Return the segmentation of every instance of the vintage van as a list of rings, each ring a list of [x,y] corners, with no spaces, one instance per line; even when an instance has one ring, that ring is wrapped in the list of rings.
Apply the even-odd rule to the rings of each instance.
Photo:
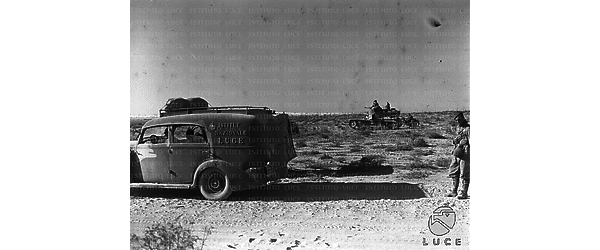
[[[137,141],[130,142],[131,158],[130,167],[132,188],[159,188],[198,189],[205,198],[211,200],[225,200],[234,191],[239,191],[257,187],[287,176],[287,165],[296,155],[292,138],[290,119],[287,114],[276,114],[270,109],[249,107],[214,107],[175,113],[164,113],[158,118],[151,120],[144,124]]]

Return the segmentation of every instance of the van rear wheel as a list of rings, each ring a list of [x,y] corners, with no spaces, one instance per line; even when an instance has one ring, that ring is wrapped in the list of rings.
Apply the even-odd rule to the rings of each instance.
[[[217,168],[209,168],[202,172],[200,179],[200,183],[199,188],[201,193],[206,199],[211,200],[223,200],[227,199],[232,192],[230,181],[229,179],[223,171]]]

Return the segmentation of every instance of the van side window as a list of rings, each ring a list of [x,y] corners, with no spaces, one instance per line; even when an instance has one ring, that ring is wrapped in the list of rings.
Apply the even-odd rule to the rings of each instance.
[[[205,131],[203,127],[195,125],[184,125],[182,126],[176,126],[174,129],[174,143],[206,143],[207,141]]]

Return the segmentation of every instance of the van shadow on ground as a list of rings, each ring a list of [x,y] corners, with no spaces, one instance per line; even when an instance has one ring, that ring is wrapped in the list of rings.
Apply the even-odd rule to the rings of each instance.
[[[344,177],[345,176],[363,176],[384,175],[393,174],[393,167],[389,166],[367,167],[363,167],[343,166],[338,169],[321,169],[315,168],[309,169],[288,169],[288,178],[310,177],[317,176]]]
[[[401,200],[423,198],[428,196],[419,184],[401,183],[322,183],[317,182],[313,183],[295,183],[277,184],[260,187],[256,189],[249,190],[233,193],[228,200],[239,200],[250,201],[254,200],[263,201],[275,201],[300,202],[323,201],[346,200],[375,200],[382,199]]]
[[[376,200],[381,199],[402,200],[423,198],[428,197],[420,184],[400,183],[344,183],[310,182],[308,183],[295,183],[273,184],[249,190],[232,193],[228,200],[231,201],[275,201],[298,202],[330,201],[339,200]],[[181,190],[149,189],[143,190],[135,189],[131,189],[130,195],[135,196],[173,198],[184,198],[203,199],[198,190]]]

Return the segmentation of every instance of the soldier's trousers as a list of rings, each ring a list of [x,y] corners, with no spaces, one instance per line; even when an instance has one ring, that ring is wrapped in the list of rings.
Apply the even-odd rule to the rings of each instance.
[[[449,177],[451,178],[455,178],[459,177],[464,180],[470,180],[470,163],[469,161],[461,160],[460,158],[454,157],[450,165],[449,170]]]

